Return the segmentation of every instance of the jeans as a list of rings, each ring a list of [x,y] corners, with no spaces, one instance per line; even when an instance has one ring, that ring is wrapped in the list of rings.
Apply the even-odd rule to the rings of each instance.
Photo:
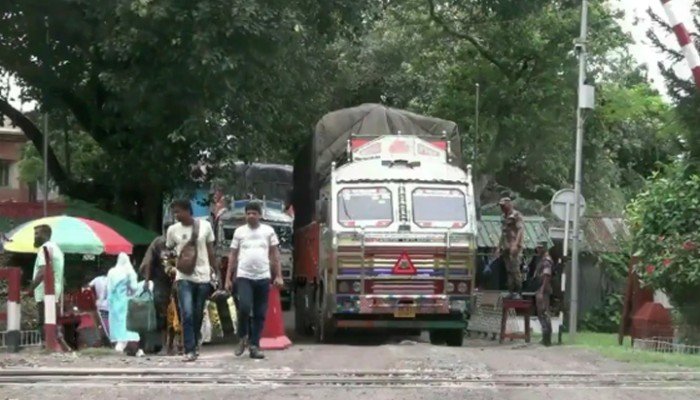
[[[250,346],[259,347],[263,328],[267,311],[269,290],[270,290],[270,279],[253,280],[245,278],[238,278],[236,281],[236,287],[238,298],[238,332],[240,338],[248,337]]]
[[[184,349],[187,354],[194,352],[201,338],[201,330],[204,314],[204,309],[206,301],[210,295],[211,287],[210,283],[198,283],[180,279],[177,283],[178,300],[180,311],[180,317],[184,341]]]

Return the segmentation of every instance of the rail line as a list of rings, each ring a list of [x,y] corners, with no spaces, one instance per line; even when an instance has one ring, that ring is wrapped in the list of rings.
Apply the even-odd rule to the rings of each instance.
[[[186,386],[191,387],[210,385],[240,387],[281,387],[302,388],[307,387],[380,388],[461,388],[470,389],[527,388],[573,388],[668,389],[700,390],[700,372],[634,372],[630,373],[608,372],[534,372],[520,371],[487,373],[443,370],[419,371],[404,370],[388,371],[298,371],[269,369],[240,371],[220,369],[155,368],[143,369],[104,368],[96,369],[64,368],[43,368],[39,369],[0,369],[0,386],[67,386],[78,385],[84,387],[117,386]]]

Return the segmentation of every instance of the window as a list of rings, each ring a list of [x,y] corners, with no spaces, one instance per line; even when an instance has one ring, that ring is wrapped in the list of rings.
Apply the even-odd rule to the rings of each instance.
[[[233,238],[235,231],[236,227],[225,227],[224,226],[223,231],[224,240],[230,242]]]
[[[10,185],[10,177],[11,161],[5,160],[0,160],[0,187],[9,187]]]
[[[455,189],[438,189],[418,188],[413,191],[412,198],[413,214],[414,222],[420,226],[424,227],[439,226],[446,226],[458,228],[464,227],[467,222],[467,214],[465,196],[461,190]]]
[[[338,220],[341,225],[347,227],[364,226],[385,227],[391,224],[393,217],[392,197],[391,193],[388,189],[380,187],[381,188],[348,188],[341,190],[338,194]]]

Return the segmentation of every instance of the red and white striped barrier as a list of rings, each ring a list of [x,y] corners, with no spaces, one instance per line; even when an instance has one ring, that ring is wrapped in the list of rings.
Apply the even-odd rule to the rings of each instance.
[[[22,269],[15,267],[10,267],[6,268],[0,268],[0,279],[8,281],[8,295],[6,319],[7,319],[7,330],[5,333],[5,344],[8,350],[14,352],[19,351],[21,343],[21,300],[20,298]]]
[[[692,73],[696,86],[700,91],[700,57],[690,34],[685,26],[677,16],[673,6],[673,0],[660,0],[663,6],[669,22],[678,40]]]
[[[46,264],[44,270],[44,318],[45,348],[54,351],[63,351],[58,341],[57,332],[57,324],[55,286],[55,282],[51,255],[49,253],[48,248],[44,247],[43,248]]]

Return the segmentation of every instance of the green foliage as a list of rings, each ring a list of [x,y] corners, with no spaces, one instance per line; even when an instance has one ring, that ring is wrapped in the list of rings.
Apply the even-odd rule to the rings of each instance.
[[[77,198],[96,193],[103,204],[120,205],[132,216],[160,214],[152,208],[162,203],[159,196],[181,186],[190,176],[191,166],[201,162],[212,164],[214,174],[226,175],[215,167],[231,160],[289,162],[319,116],[330,110],[373,101],[457,121],[463,131],[465,158],[477,166],[477,192],[491,186],[506,187],[528,199],[543,202],[572,181],[574,120],[577,67],[571,42],[578,34],[581,2],[534,0],[447,1],[229,0],[174,1],[119,0],[96,2],[73,0],[11,0],[0,3],[0,68],[12,74],[51,116],[51,148],[75,185],[57,182]],[[584,188],[591,209],[618,211],[659,163],[667,162],[679,154],[679,137],[686,134],[674,122],[678,117],[645,82],[644,72],[633,63],[626,49],[630,41],[617,24],[618,16],[601,0],[590,2],[590,74],[598,89],[598,106],[588,117],[585,149]],[[24,180],[36,180],[37,160],[29,156],[22,166]],[[475,127],[475,86],[481,86],[479,136]]]
[[[526,198],[547,202],[555,191],[570,185],[573,172],[573,144],[577,63],[570,43],[578,34],[581,2],[560,2],[497,0],[487,2],[408,0],[391,3],[367,34],[356,40],[341,40],[336,46],[339,52],[340,84],[335,97],[347,105],[373,101],[458,121],[462,130],[464,158],[476,165],[478,191],[492,185],[506,187]],[[678,132],[663,129],[674,116],[670,109],[645,81],[644,71],[637,67],[626,50],[629,40],[617,24],[617,16],[601,1],[594,1],[591,8],[590,73],[598,88],[598,105],[588,118],[585,146],[584,189],[592,209],[619,212],[659,162],[666,162],[679,153],[677,142]],[[476,83],[480,85],[480,114],[478,139],[474,116]],[[476,161],[472,156],[475,144],[478,150]]]
[[[646,284],[663,291],[668,295],[670,300],[691,326],[700,327],[700,255],[700,174],[689,172],[688,164],[679,162],[667,167],[665,171],[655,174],[648,182],[645,189],[629,206],[628,215],[633,236],[634,255],[640,258],[636,270]]]
[[[630,245],[628,241],[618,240],[619,252],[603,253],[598,254],[599,261],[597,266],[601,269],[606,282],[605,289],[601,304],[586,314],[582,320],[582,329],[593,332],[612,333],[617,332],[620,325],[623,297],[621,290],[625,287],[630,259]]]
[[[664,16],[658,16],[649,9],[649,15],[656,23],[646,34],[658,50],[666,55],[666,63],[659,62],[660,70],[666,81],[669,94],[676,104],[679,119],[687,127],[682,133],[689,159],[695,162],[689,166],[696,171],[700,171],[700,132],[697,128],[700,124],[700,114],[698,110],[700,106],[700,94],[691,78],[680,76],[677,71],[684,70],[687,76],[688,68],[684,54],[675,42],[669,47],[659,38],[673,33]],[[692,5],[692,12],[696,17],[700,12],[700,0],[693,0]],[[694,17],[693,22],[696,30],[700,29],[700,19]]]
[[[20,180],[25,183],[32,184],[40,181],[43,176],[43,163],[40,155],[36,149],[32,144],[28,143],[24,145],[22,152],[22,158],[18,164]]]
[[[581,322],[581,326],[583,330],[587,331],[605,333],[614,333],[618,331],[620,326],[623,298],[622,294],[612,293],[605,296],[603,303],[585,315]]]
[[[59,122],[50,126],[68,131],[72,171],[68,174],[73,182],[57,182],[67,194],[82,197],[95,193],[108,203],[127,208],[152,207],[133,214],[159,214],[153,207],[160,205],[160,195],[180,186],[189,176],[192,165],[202,161],[217,164],[225,158],[290,160],[293,149],[317,116],[328,108],[323,94],[334,70],[325,48],[332,40],[357,34],[373,1],[340,2],[335,0],[239,0],[167,1],[121,0],[96,2],[69,0],[9,0],[0,3],[0,67],[18,79],[29,99],[34,99]],[[68,169],[59,145],[52,139],[51,150],[61,162],[60,168]],[[80,135],[87,135],[93,144],[73,148]],[[25,162],[26,179],[33,179],[31,171],[36,162]],[[75,160],[79,153],[87,153],[82,161]]]

